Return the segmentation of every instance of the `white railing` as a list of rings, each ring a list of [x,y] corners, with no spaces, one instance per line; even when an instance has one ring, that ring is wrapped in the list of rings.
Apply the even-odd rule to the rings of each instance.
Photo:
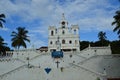
[[[92,56],[88,58],[87,58],[84,60],[78,63],[78,64],[82,64],[87,61],[94,57],[97,57],[99,55],[96,55]]]
[[[1,75],[0,76],[1,80],[2,79],[8,75],[16,71],[17,71],[22,68],[26,66],[26,64],[21,66],[20,66],[12,70]]]
[[[100,76],[103,77],[107,76],[105,75],[107,74],[103,74],[92,70],[89,70],[89,69],[82,66],[71,63],[70,64],[70,65],[78,67],[85,70],[86,71],[87,71]]]
[[[7,57],[3,58],[0,58],[0,62],[1,62],[8,61],[6,62],[11,61],[11,58],[9,57],[5,58]]]

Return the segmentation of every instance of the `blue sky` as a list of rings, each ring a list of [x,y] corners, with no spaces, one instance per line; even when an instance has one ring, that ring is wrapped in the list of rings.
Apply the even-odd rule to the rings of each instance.
[[[29,49],[33,45],[37,48],[41,46],[47,46],[48,44],[48,27],[51,25],[58,27],[60,26],[59,23],[61,19],[62,13],[64,13],[66,18],[67,19],[69,23],[69,27],[73,24],[78,24],[80,28],[80,32],[79,30],[80,36],[80,40],[97,41],[98,39],[97,35],[99,31],[103,31],[106,32],[107,39],[112,41],[113,40],[118,40],[118,38],[117,34],[112,31],[115,26],[111,26],[112,21],[114,21],[113,16],[115,15],[115,11],[119,9],[120,8],[118,0],[0,0],[0,14],[3,13],[6,15],[6,19],[5,17],[6,22],[3,29],[0,29],[0,36],[2,36],[10,48],[11,46],[11,32],[16,30],[16,28],[20,26],[22,27],[26,27],[26,28],[29,32],[31,43],[27,43]]]

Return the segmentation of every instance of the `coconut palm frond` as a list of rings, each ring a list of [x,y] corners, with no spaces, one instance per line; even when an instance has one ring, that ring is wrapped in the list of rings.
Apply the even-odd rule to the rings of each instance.
[[[20,46],[23,46],[25,49],[27,46],[25,42],[27,42],[25,41],[30,42],[29,37],[30,36],[27,36],[28,31],[24,28],[26,27],[20,27],[16,28],[17,30],[17,32],[13,31],[11,35],[12,37],[11,42],[12,40],[12,46],[14,47],[18,47],[19,50]]]

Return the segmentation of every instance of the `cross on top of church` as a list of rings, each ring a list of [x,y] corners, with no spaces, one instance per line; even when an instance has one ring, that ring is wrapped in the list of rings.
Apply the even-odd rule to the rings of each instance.
[[[65,17],[63,12],[62,15],[62,20],[65,20]]]

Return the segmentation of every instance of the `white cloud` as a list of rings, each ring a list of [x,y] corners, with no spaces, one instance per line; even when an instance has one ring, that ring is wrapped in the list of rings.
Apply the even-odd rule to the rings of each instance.
[[[4,31],[8,31],[10,30],[6,27],[2,27],[4,28],[0,28],[0,30]]]
[[[41,38],[42,37],[37,35],[37,34],[29,34],[30,38],[30,43],[28,43],[27,42],[28,48],[32,48],[33,45],[35,48],[38,48],[42,46],[47,46],[47,44],[45,40]]]
[[[48,38],[48,31],[47,27],[37,27],[37,28],[29,30],[29,31],[32,35],[32,32],[34,34],[38,34],[42,37],[44,38]]]
[[[114,13],[118,7],[118,5],[113,5],[109,3],[109,0],[63,0],[64,2],[60,2],[61,0],[0,0],[0,12],[5,13],[10,20],[15,23],[17,21],[12,20],[11,16],[12,17],[14,15],[19,16],[23,22],[32,22],[37,19],[40,20],[41,24],[39,23],[35,23],[33,24],[37,24],[29,28],[30,34],[31,34],[35,35],[33,37],[35,38],[31,38],[34,43],[35,40],[36,44],[47,44],[43,41],[39,40],[39,38],[37,38],[36,34],[38,34],[43,37],[47,39],[48,32],[48,26],[50,25],[54,25],[59,26],[59,22],[61,18],[61,14],[64,13],[65,13],[66,19],[68,20],[69,24],[69,25],[74,24],[78,24],[80,27],[81,31],[83,30],[87,32],[87,31],[98,30],[104,30],[102,31],[108,30],[112,30],[113,28],[111,25],[111,23],[113,20],[112,16],[113,18]],[[27,25],[30,26],[32,25]],[[22,22],[21,23],[22,25]]]
[[[9,15],[15,15],[15,14],[22,17],[24,21],[25,20],[28,21],[33,20],[37,18],[39,18],[43,20],[47,21],[46,24],[50,24],[50,21],[52,25],[52,22],[56,24],[57,23],[59,22],[55,21],[61,18],[60,15],[64,12],[66,15],[67,19],[72,21],[72,17],[70,18],[71,14],[74,17],[79,17],[79,21],[81,19],[87,18],[87,15],[88,16],[96,17],[99,16],[104,18],[105,15],[106,17],[108,12],[108,15],[110,11],[106,10],[103,9],[110,7],[113,8],[115,7],[111,5],[105,0],[98,0],[100,1],[96,0],[65,0],[66,3],[62,5],[59,4],[59,0],[56,0],[58,2],[55,2],[55,0],[48,1],[50,0],[27,0],[30,2],[26,2],[23,0],[14,0],[14,2],[11,2],[11,0],[3,0],[1,1],[1,5],[0,7],[2,8],[3,6],[6,8],[1,9],[0,10],[2,12],[4,12],[8,14]],[[89,19],[91,18],[88,17],[88,18]],[[95,23],[98,24],[100,23]],[[81,17],[83,18],[80,18]]]

